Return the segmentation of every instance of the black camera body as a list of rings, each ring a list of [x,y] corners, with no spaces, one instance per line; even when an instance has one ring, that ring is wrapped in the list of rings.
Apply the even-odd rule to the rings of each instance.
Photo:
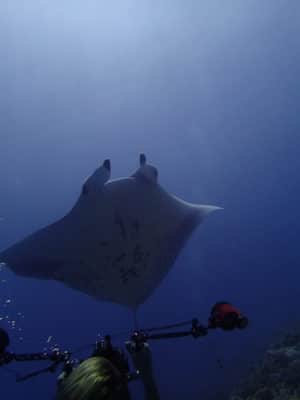
[[[10,344],[10,340],[8,334],[4,329],[0,328],[0,355],[4,353],[9,345]]]

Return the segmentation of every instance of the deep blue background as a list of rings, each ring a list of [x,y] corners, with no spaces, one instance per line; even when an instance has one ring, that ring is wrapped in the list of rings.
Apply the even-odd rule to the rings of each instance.
[[[227,334],[216,332],[201,341],[182,340],[152,344],[155,367],[163,399],[209,399],[219,392],[218,399],[237,382],[259,356],[266,343],[279,331],[299,318],[300,275],[299,271],[300,199],[299,175],[300,25],[300,5],[298,0],[190,1],[166,0],[162,2],[137,0],[91,1],[2,0],[0,6],[0,183],[0,249],[7,247],[26,235],[64,215],[76,200],[83,180],[106,158],[112,158],[112,177],[127,176],[138,166],[138,154],[143,151],[160,172],[160,183],[169,191],[189,201],[223,206],[224,210],[213,215],[197,230],[178,259],[172,271],[140,311],[140,323],[145,326],[179,321],[197,316],[205,322],[211,305],[217,300],[227,299],[238,304],[250,317],[251,325],[247,332]],[[0,316],[8,316],[22,331],[10,330],[13,341],[12,350],[27,351],[43,349],[49,335],[54,337],[51,343],[73,348],[94,341],[99,333],[128,331],[132,326],[132,313],[119,306],[97,302],[60,284],[16,277],[8,271],[1,271],[1,302],[11,297],[12,303],[0,309]],[[10,371],[0,370],[1,396],[6,399],[35,398],[52,399],[55,387],[55,376],[44,376],[17,386]],[[217,358],[222,360],[224,369],[218,367]]]

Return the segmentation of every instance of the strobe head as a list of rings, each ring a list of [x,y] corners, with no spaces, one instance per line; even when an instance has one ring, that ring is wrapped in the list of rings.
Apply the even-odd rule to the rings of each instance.
[[[227,302],[217,302],[211,310],[211,314],[209,320],[209,328],[220,328],[226,331],[230,331],[236,329],[236,328],[241,329],[245,329],[249,324],[248,318],[241,314],[239,310],[231,304]]]

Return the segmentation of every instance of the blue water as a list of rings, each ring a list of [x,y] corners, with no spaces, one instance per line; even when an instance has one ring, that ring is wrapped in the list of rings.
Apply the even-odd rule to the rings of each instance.
[[[189,338],[152,344],[154,363],[162,399],[219,399],[229,391],[258,359],[266,344],[280,331],[299,319],[300,275],[299,271],[300,199],[299,175],[300,27],[300,5],[298,0],[282,1],[171,1],[158,2],[126,0],[112,1],[28,1],[3,0],[0,5],[0,183],[0,250],[5,248],[35,230],[61,217],[71,208],[77,197],[83,180],[106,158],[112,159],[112,177],[129,176],[138,165],[138,154],[143,151],[159,170],[161,184],[169,191],[189,201],[219,205],[225,209],[210,217],[193,235],[168,276],[140,310],[139,319],[142,326],[170,323],[197,317],[205,323],[212,303],[225,299],[235,303],[250,317],[251,325],[246,332],[227,333],[217,332],[196,341]],[[129,332],[133,323],[132,314],[120,306],[99,302],[54,282],[47,282],[17,277],[8,271],[1,271],[1,298],[12,298],[12,303],[0,310],[0,314],[16,320],[21,331],[11,330],[11,351],[26,352],[43,350],[50,335],[63,348],[77,348],[94,341],[99,333]],[[42,365],[12,365],[0,371],[1,396],[6,399],[33,398],[53,399],[56,375],[46,375],[16,385],[13,370],[28,372]],[[138,399],[140,391],[139,383],[133,383],[133,392]],[[115,343],[120,345],[126,336],[119,335]]]

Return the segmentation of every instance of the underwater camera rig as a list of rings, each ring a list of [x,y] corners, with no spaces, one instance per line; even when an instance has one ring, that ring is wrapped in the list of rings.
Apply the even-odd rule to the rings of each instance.
[[[146,343],[151,340],[157,340],[179,338],[190,336],[195,339],[206,336],[210,329],[214,329],[218,328],[227,331],[231,331],[235,329],[245,329],[248,325],[248,319],[236,308],[227,302],[218,302],[213,307],[208,322],[207,326],[200,324],[197,318],[191,320],[177,323],[170,325],[160,326],[146,329],[136,330],[130,334],[129,339],[125,344],[128,351],[133,352],[141,351]],[[71,357],[73,352],[67,351],[62,351],[57,347],[48,352],[17,354],[6,351],[10,341],[8,334],[4,329],[0,328],[0,367],[13,362],[51,361],[51,364],[47,367],[23,376],[16,376],[16,381],[21,382],[47,372],[55,372],[59,366],[62,366],[62,373],[65,376],[71,373],[76,362]],[[130,372],[128,360],[124,352],[120,349],[113,346],[110,335],[106,335],[103,339],[92,345],[93,349],[92,356],[97,356],[106,358],[110,361],[123,373],[127,376],[127,380],[131,381],[139,377],[139,371]],[[190,326],[184,330],[177,329],[185,326]]]

